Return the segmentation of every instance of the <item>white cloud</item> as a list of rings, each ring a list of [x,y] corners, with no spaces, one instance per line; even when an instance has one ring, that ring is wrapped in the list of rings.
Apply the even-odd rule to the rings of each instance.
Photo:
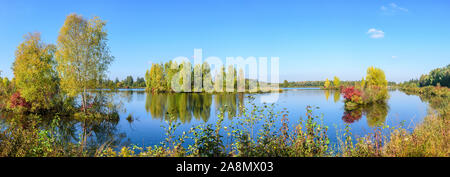
[[[396,56],[392,56],[392,60],[393,59],[399,58]]]
[[[390,3],[389,5],[393,8],[397,8],[398,6],[394,3]]]
[[[370,36],[370,38],[374,38],[375,39],[380,38],[384,38],[384,32],[382,30],[378,30],[374,28],[372,28],[368,30],[367,34],[371,35]]]
[[[401,7],[394,3],[389,3],[391,4],[381,6],[381,8],[380,8],[383,12],[393,14],[393,13],[401,11],[402,12],[408,12],[409,10],[405,8]]]

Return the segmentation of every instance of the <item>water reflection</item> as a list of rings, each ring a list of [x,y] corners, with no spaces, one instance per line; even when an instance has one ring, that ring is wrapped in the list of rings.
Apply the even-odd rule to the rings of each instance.
[[[88,144],[100,146],[105,143],[118,147],[127,144],[157,144],[165,139],[160,135],[164,134],[161,121],[168,120],[171,114],[180,122],[184,124],[179,127],[180,131],[188,131],[191,127],[190,123],[196,124],[216,119],[219,108],[224,110],[226,119],[230,119],[241,112],[247,95],[232,93],[224,94],[186,93],[148,94],[142,90],[121,90],[113,93],[115,102],[119,101],[124,103],[125,112],[120,112],[120,118],[89,122],[85,125],[76,119],[60,116],[61,121],[57,129],[62,138],[66,141],[79,141],[84,128],[91,135]],[[321,107],[318,113],[324,113],[329,125],[345,123],[355,123],[355,132],[364,134],[363,129],[380,125],[385,123],[389,112],[398,113],[400,120],[408,120],[416,114],[421,115],[416,106],[424,107],[419,99],[410,99],[402,94],[392,94],[391,102],[391,108],[386,104],[375,104],[357,108],[353,110],[344,110],[343,104],[340,92],[331,90],[314,90],[298,89],[281,92],[278,109],[287,108],[294,118],[304,115],[304,108],[308,105],[316,105]],[[448,98],[429,99],[421,96],[422,101],[426,100],[433,107],[448,107]],[[0,114],[6,120],[12,120],[6,113]],[[47,121],[41,126],[48,127],[51,121]],[[334,129],[329,129],[330,137],[333,137]],[[261,94],[253,94],[257,99]],[[55,116],[48,116],[50,120]],[[363,117],[367,119],[361,121]],[[0,119],[0,128],[2,121]]]
[[[336,103],[340,101],[341,94],[340,91],[335,91],[334,94],[334,102]]]
[[[389,111],[389,107],[387,103],[377,103],[375,104],[365,105],[357,106],[357,107],[350,110],[344,109],[344,113],[342,117],[342,120],[346,123],[351,124],[356,122],[360,120],[363,116],[364,115],[365,116],[367,121],[367,125],[370,127],[376,127],[384,125],[387,116]]]
[[[344,116],[343,114],[342,120],[346,123],[351,124],[358,121],[362,118],[362,108],[360,107],[358,108],[357,108],[353,110],[348,110],[344,111]]]
[[[56,115],[43,115],[30,120],[31,117],[10,112],[0,112],[0,116],[2,124],[0,127],[6,128],[8,126],[17,126],[23,129],[30,129],[32,122],[38,123],[37,126],[39,129],[52,131],[56,132],[60,141],[76,143],[80,142],[83,134],[89,135],[86,141],[86,147],[90,149],[96,149],[102,145],[107,144],[113,147],[119,147],[123,145],[129,144],[126,134],[118,128],[119,119],[102,119],[90,121],[80,121],[72,117],[59,116],[59,120],[57,124],[52,123]]]
[[[327,101],[328,101],[330,94],[330,90],[325,90],[325,97]]]
[[[197,93],[180,93],[158,94],[152,94],[148,93],[146,97],[145,108],[148,114],[150,112],[152,119],[171,120],[171,118],[175,118],[182,123],[189,123],[193,118],[207,122],[211,116],[211,112],[213,100],[214,100],[214,107],[216,111],[220,109],[224,111],[226,115],[224,115],[230,119],[236,116],[241,107],[244,105],[244,94],[227,93],[219,94]]]
[[[149,113],[153,119],[167,120],[171,120],[171,117],[175,118],[182,123],[190,123],[192,119],[199,120],[206,122],[212,117],[211,112],[214,108],[216,112],[220,109],[225,112],[225,117],[231,119],[241,112],[244,104],[244,94],[228,93],[218,94],[196,93],[171,93],[167,94],[146,94],[145,110]],[[366,118],[368,126],[373,127],[380,126],[384,124],[389,111],[389,106],[385,103],[377,103],[379,104],[364,105],[351,110],[344,110],[342,118],[343,121],[350,124],[359,121],[364,115]],[[327,101],[329,100],[330,95],[333,95],[333,100],[335,104],[341,100],[341,93],[337,91],[324,90],[324,94]]]
[[[344,109],[344,114],[343,112],[342,120],[346,123],[351,124],[357,122],[364,116],[365,116],[367,121],[367,125],[371,127],[375,127],[383,125],[386,121],[386,118],[388,114],[389,110],[389,106],[385,103],[376,103],[378,104],[362,105],[357,107],[350,110]],[[328,101],[331,94],[333,94],[333,100],[335,104],[341,100],[341,95],[340,91],[330,90],[324,90],[325,99]]]
[[[441,117],[446,117],[450,116],[450,97],[433,96],[427,95],[419,95],[421,101],[424,102],[428,103],[430,108],[434,111],[438,113]],[[406,92],[406,94],[410,95],[410,93]]]
[[[341,94],[340,91],[332,90],[324,90],[324,94],[326,99],[326,101],[328,101],[331,94],[333,94],[333,99],[334,103],[335,103],[339,102],[341,98]]]
[[[374,127],[381,126],[386,122],[386,118],[388,114],[389,108],[389,106],[385,103],[379,103],[377,104],[372,104],[364,107],[363,109],[364,115],[365,115],[367,120],[367,124],[371,127]]]

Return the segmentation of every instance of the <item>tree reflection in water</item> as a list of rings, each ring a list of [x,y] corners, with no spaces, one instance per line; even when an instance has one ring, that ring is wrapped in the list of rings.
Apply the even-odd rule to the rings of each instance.
[[[384,125],[385,121],[386,123],[386,118],[389,110],[389,106],[385,103],[376,103],[378,104],[373,104],[365,106],[363,109],[364,115],[365,115],[367,120],[367,124],[371,127],[376,127]]]
[[[340,101],[341,96],[341,92],[337,90],[338,91],[334,91],[334,103],[338,103],[336,102]]]
[[[325,90],[325,97],[327,101],[328,101],[330,94],[330,90]]]
[[[30,121],[38,121],[38,128],[42,130],[56,131],[57,136],[61,142],[68,142],[77,143],[81,141],[81,135],[85,130],[87,134],[91,136],[87,137],[86,148],[95,150],[100,146],[106,144],[110,145],[112,147],[118,147],[129,144],[129,140],[126,140],[126,134],[120,131],[117,127],[119,120],[118,114],[115,115],[116,117],[112,119],[102,119],[87,121],[80,121],[72,117],[60,117],[56,126],[52,123],[56,115],[43,115],[39,118],[30,120],[30,117],[25,115],[15,114],[11,112],[1,112],[0,115],[2,127],[11,126],[18,126],[21,128],[25,129],[29,128]]]
[[[345,123],[351,124],[355,122],[360,120],[362,117],[362,108],[356,108],[358,109],[350,110],[345,110],[342,119]]]
[[[356,122],[360,120],[363,116],[365,116],[367,121],[367,125],[371,127],[376,127],[381,126],[386,122],[386,118],[388,114],[389,110],[389,107],[386,100],[385,102],[373,103],[374,104],[361,105],[354,107],[345,107],[342,119],[345,123],[351,124]],[[339,101],[341,95],[339,91],[334,91],[334,101],[335,103]],[[327,89],[325,92],[325,97],[327,101],[328,99],[330,94]]]
[[[238,112],[244,104],[244,97],[243,93],[227,93],[219,94],[197,93],[162,93],[154,94],[148,93],[146,97],[145,109],[150,114],[153,119],[171,120],[171,117],[175,117],[182,123],[189,123],[193,118],[207,122],[211,116],[211,107],[214,98],[214,106],[217,110],[221,109],[224,110],[230,120],[231,119],[236,116]]]
[[[449,117],[450,115],[450,97],[433,96],[427,95],[419,95],[421,101],[424,102],[428,103],[428,104],[431,109],[432,110],[436,112],[442,117]]]
[[[345,109],[342,119],[345,122],[350,124],[360,120],[364,114],[365,117],[366,115],[367,124],[368,126],[373,127],[381,126],[386,122],[386,118],[389,110],[389,106],[385,103],[377,103],[375,104],[374,104],[359,106],[350,110]]]

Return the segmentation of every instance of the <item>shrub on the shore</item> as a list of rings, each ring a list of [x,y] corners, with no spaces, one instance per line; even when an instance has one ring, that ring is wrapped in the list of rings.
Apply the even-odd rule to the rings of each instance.
[[[400,90],[404,91],[408,94],[419,94],[429,96],[446,97],[450,97],[450,88],[446,87],[436,86],[429,86],[423,87],[411,86],[410,85],[406,86],[400,87]]]

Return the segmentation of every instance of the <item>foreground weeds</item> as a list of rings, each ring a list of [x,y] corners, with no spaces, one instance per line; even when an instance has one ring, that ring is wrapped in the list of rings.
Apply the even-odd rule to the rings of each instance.
[[[29,120],[20,122],[21,123],[14,123],[10,126],[0,132],[0,156],[5,157],[48,157],[87,156],[87,152],[82,151],[76,144],[62,142],[56,129],[59,119],[57,118],[53,120],[51,127],[47,130],[40,129],[38,126],[38,118],[33,117]]]
[[[392,135],[390,140],[384,148],[384,156],[397,157],[434,157],[438,156],[443,157],[450,157],[450,122],[448,117],[439,117],[436,113],[431,115],[427,116],[422,124],[418,125],[412,133],[408,133],[404,130],[395,130]]]

